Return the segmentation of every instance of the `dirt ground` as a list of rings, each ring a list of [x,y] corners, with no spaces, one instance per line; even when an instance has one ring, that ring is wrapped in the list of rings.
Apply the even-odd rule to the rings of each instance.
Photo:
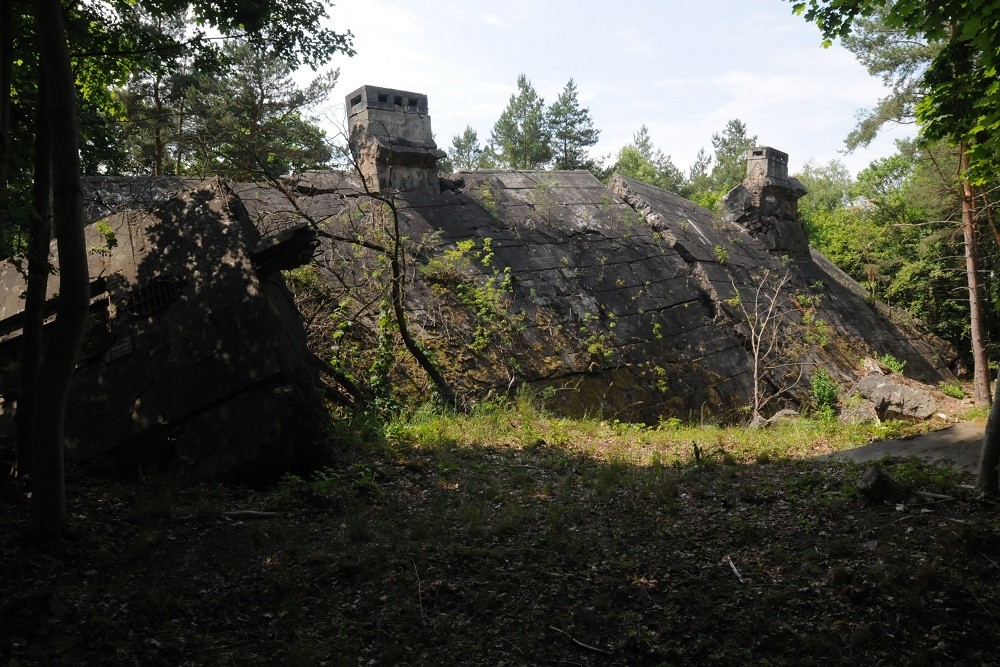
[[[387,451],[374,449],[347,452],[337,465],[309,480],[286,479],[278,488],[264,491],[230,486],[181,484],[166,475],[116,481],[79,468],[69,471],[70,533],[56,544],[33,542],[25,498],[0,506],[0,665],[847,665],[996,665],[996,638],[1000,632],[1000,532],[997,504],[970,489],[967,474],[910,461],[887,461],[886,471],[908,488],[941,494],[937,499],[869,504],[854,491],[859,467],[848,461],[726,461],[646,466],[604,461],[541,441],[523,448],[471,444]]]

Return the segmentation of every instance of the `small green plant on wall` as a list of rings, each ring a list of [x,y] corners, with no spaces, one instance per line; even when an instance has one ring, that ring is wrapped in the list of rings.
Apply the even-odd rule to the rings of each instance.
[[[902,374],[907,361],[898,359],[890,353],[886,353],[876,358],[878,361],[890,369],[893,373]]]
[[[512,289],[512,278],[510,266],[500,270],[493,267],[494,256],[491,238],[484,238],[481,247],[476,247],[476,240],[469,239],[456,242],[455,246],[446,250],[418,270],[429,283],[453,290],[456,296],[474,314],[476,326],[469,348],[477,354],[484,352],[491,342],[499,338],[509,338],[513,322],[517,317],[510,312]],[[477,264],[487,269],[489,273],[481,282],[474,268]]]

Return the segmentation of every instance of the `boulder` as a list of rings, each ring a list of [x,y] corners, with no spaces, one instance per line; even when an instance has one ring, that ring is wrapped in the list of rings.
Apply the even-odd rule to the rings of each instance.
[[[877,409],[872,401],[861,397],[856,394],[849,398],[846,404],[841,410],[840,415],[840,420],[844,422],[856,424],[867,424],[880,421]]]
[[[769,418],[766,419],[759,415],[755,416],[748,427],[753,429],[770,427],[782,421],[798,418],[799,413],[792,409],[785,408],[780,410]]]
[[[872,374],[860,379],[853,390],[873,403],[880,418],[922,420],[930,418],[937,410],[937,402],[928,392],[901,384],[884,375]]]

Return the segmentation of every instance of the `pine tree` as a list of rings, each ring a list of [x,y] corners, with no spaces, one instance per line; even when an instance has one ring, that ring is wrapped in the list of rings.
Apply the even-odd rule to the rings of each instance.
[[[267,175],[271,177],[321,167],[330,162],[332,151],[326,135],[307,113],[326,100],[336,83],[340,71],[332,70],[321,74],[303,89],[292,80],[292,67],[249,42],[233,41],[224,47],[223,54],[232,65],[224,73],[201,76],[185,90],[183,101],[193,122],[183,138],[189,146],[189,157],[181,167],[188,173],[221,175],[233,179],[252,179]]]
[[[548,110],[548,120],[552,135],[555,158],[553,164],[554,168],[563,170],[590,169],[594,166],[594,161],[588,158],[587,149],[597,143],[601,131],[594,128],[589,109],[580,107],[575,82],[571,77],[556,101]]]
[[[454,136],[447,160],[447,169],[442,169],[449,172],[454,171],[472,170],[482,166],[483,149],[480,147],[477,133],[471,126],[467,126],[462,134]]]
[[[686,190],[683,194],[688,195],[693,193],[707,190],[711,188],[710,170],[712,161],[712,158],[702,146],[697,153],[694,161],[689,169]]]
[[[712,143],[714,150],[714,166],[711,171],[712,189],[723,193],[740,184],[745,176],[748,151],[756,145],[757,139],[756,135],[748,137],[746,125],[738,119],[731,119],[722,132],[713,134]]]
[[[544,100],[537,94],[526,74],[520,74],[517,82],[518,92],[511,96],[509,103],[494,126],[491,137],[491,149],[500,165],[512,169],[535,169],[542,168],[549,163],[553,155],[551,146],[552,138],[545,113]]]

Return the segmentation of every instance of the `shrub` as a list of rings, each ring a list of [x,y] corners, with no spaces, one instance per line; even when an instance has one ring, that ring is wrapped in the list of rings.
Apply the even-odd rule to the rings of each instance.
[[[962,386],[957,380],[953,382],[941,382],[939,385],[939,390],[946,395],[958,399],[965,398],[966,394]]]
[[[840,388],[825,369],[819,369],[810,378],[813,406],[817,414],[827,419],[832,417],[836,412],[836,406],[839,398]]]
[[[903,371],[906,365],[906,360],[900,361],[890,353],[886,353],[880,357],[877,357],[878,361],[890,369],[893,373],[902,374]]]

